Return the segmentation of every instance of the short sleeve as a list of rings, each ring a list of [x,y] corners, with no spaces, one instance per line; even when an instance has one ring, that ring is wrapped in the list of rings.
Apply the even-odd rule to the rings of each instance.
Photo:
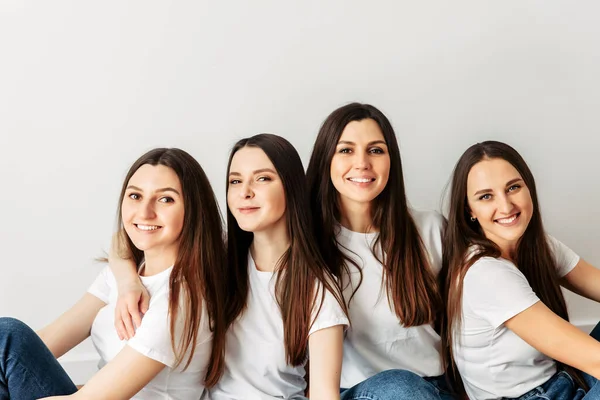
[[[559,277],[563,277],[569,273],[577,264],[580,260],[580,257],[572,250],[564,244],[555,238],[547,234],[548,241],[550,248],[553,253],[556,265],[557,271]]]
[[[496,329],[506,321],[530,307],[539,301],[524,275],[510,262],[506,260],[484,257],[475,262],[466,273],[463,286],[463,309],[467,312],[471,312],[476,316],[485,320]]]
[[[162,363],[171,368],[176,364],[176,358],[171,344],[170,323],[170,318],[168,317],[169,297],[168,291],[159,294],[151,298],[148,310],[144,316],[141,324],[137,329],[133,338],[129,340],[127,344],[132,348],[145,356]]]
[[[98,275],[92,284],[88,289],[87,292],[93,295],[99,299],[103,302],[107,304],[109,303],[110,291],[110,287],[108,282],[110,275],[110,271],[109,266],[105,266],[102,270]]]
[[[442,238],[446,223],[444,218],[440,213],[433,211],[421,211],[411,210],[411,214],[414,220],[430,261],[432,270],[437,277],[442,267]]]
[[[321,283],[319,283],[315,305],[312,314],[312,325],[309,331],[309,335],[317,331],[339,325],[349,326],[349,321],[342,308],[335,298],[332,293],[325,289],[323,287]],[[321,304],[322,294],[323,289],[326,292],[322,302],[322,306],[318,309]]]

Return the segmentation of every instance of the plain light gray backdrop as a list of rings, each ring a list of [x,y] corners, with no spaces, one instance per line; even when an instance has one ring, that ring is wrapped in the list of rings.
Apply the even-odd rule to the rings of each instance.
[[[278,1],[224,2],[190,1],[84,2],[75,0],[37,1],[3,0],[0,5],[0,180],[2,187],[0,199],[0,314],[19,317],[37,329],[50,322],[82,295],[102,266],[92,261],[107,248],[115,223],[116,202],[125,172],[139,155],[156,146],[181,147],[196,157],[204,167],[224,208],[227,152],[237,139],[262,132],[278,133],[291,140],[307,163],[320,122],[335,108],[350,101],[368,102],[380,108],[392,121],[400,142],[409,200],[415,208],[439,209],[443,189],[460,154],[472,143],[490,138],[507,142],[522,153],[536,176],[547,230],[596,266],[600,266],[600,248],[598,238],[600,189],[597,130],[600,125],[600,26],[597,22],[600,4],[593,1],[452,1]],[[84,380],[97,357],[91,344],[85,343],[63,358],[77,380]],[[572,320],[581,327],[597,322],[600,306],[569,294]]]

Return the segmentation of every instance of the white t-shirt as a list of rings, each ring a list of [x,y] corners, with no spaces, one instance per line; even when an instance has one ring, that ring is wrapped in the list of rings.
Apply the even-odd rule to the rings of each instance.
[[[98,312],[91,329],[91,338],[101,358],[99,368],[111,361],[126,344],[143,355],[166,365],[164,369],[138,393],[132,398],[141,400],[168,399],[179,400],[188,399],[198,400],[205,389],[203,384],[212,348],[212,333],[209,328],[208,316],[204,309],[194,355],[189,367],[184,371],[181,371],[188,358],[174,370],[176,359],[171,345],[170,320],[168,316],[169,294],[169,279],[172,267],[156,275],[145,277],[139,277],[151,296],[148,310],[144,316],[132,339],[120,341],[114,326],[114,313],[118,294],[116,279],[107,265],[101,272],[87,291],[107,304]]]
[[[388,301],[386,285],[382,285],[383,273],[383,266],[372,253],[372,245],[379,233],[359,233],[350,231],[340,225],[337,239],[340,250],[358,264],[362,271],[362,282],[349,304],[349,315],[352,326],[348,330],[344,345],[344,351],[341,384],[341,388],[349,388],[382,371],[392,369],[404,369],[425,377],[442,375],[444,371],[441,359],[441,339],[430,324],[407,328],[402,325]],[[439,213],[410,210],[422,240],[435,276],[440,272],[442,259],[442,231],[444,224],[443,217]],[[347,302],[360,281],[360,271],[349,262],[350,276],[343,276],[344,296]],[[382,252],[379,245],[377,251]]]
[[[283,321],[274,291],[276,277],[273,272],[258,271],[250,254],[248,260],[249,290],[246,308],[228,330],[226,339],[225,373],[211,392],[212,400],[237,399],[255,400],[262,399],[302,399],[306,386],[304,366],[292,366],[287,364],[285,355]],[[322,307],[310,330],[309,335],[319,330],[338,325],[348,325],[348,320],[343,311],[331,293],[326,292]]]
[[[467,393],[470,399],[496,399],[504,397],[519,397],[545,382],[557,372],[554,360],[539,352],[506,327],[504,322],[530,307],[539,301],[522,272],[510,261],[500,258],[482,257],[473,264],[466,273],[463,285],[462,312],[462,329],[454,331],[454,349],[453,354]],[[555,257],[558,276],[563,277],[572,270],[579,261],[579,257],[570,249],[549,235],[549,242]]]

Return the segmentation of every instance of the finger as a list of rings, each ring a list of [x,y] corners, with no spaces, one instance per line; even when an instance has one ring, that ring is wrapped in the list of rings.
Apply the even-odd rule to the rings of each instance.
[[[130,336],[127,328],[126,323],[128,315],[127,309],[122,305],[118,305],[117,308],[119,316],[120,327],[122,332],[123,338],[123,340],[129,340]]]
[[[137,304],[133,305],[131,302],[132,306],[131,304],[128,309],[128,313],[130,314],[131,318],[136,329],[141,325],[141,316],[140,311],[137,306]]]
[[[121,315],[121,320],[122,320],[125,327],[125,329],[127,333],[128,339],[132,338],[135,334],[135,331],[133,326],[131,314],[130,314],[128,309],[126,305],[122,308]]]
[[[124,334],[125,328],[123,324],[122,320],[120,317],[120,313],[118,317],[116,312],[115,315],[115,328],[119,337],[120,340],[124,340],[125,339],[125,335]]]

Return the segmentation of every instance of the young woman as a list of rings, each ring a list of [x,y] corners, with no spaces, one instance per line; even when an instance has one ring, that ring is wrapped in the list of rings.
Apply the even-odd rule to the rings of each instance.
[[[301,398],[306,388],[304,368],[308,355],[310,359],[310,397],[317,399],[339,398],[339,386],[342,355],[343,329],[348,324],[341,295],[336,287],[336,281],[326,268],[314,239],[304,173],[300,157],[288,141],[278,136],[262,134],[238,142],[232,150],[228,167],[227,211],[228,231],[228,258],[232,296],[229,311],[232,324],[227,333],[226,367],[224,375],[211,393],[215,399],[270,398]]]
[[[197,399],[206,386],[214,385],[222,374],[224,349],[225,313],[223,308],[225,289],[225,251],[222,240],[222,225],[217,204],[210,185],[201,167],[190,155],[179,149],[155,149],[140,157],[131,167],[125,179],[120,197],[118,219],[120,235],[116,236],[119,247],[131,255],[142,283],[152,297],[149,307],[133,338],[123,343],[115,333],[113,325],[117,288],[115,279],[108,267],[103,270],[81,300],[67,312],[37,334],[21,322],[11,319],[0,319],[0,399],[35,399],[51,396],[91,399]],[[56,359],[90,335],[104,365],[79,392]]]
[[[342,356],[343,329],[348,324],[343,300],[335,279],[323,262],[314,238],[304,171],[299,155],[288,141],[276,135],[263,134],[239,141],[232,150],[228,165],[227,204],[228,236],[227,240],[229,297],[227,310],[230,326],[226,334],[225,374],[211,391],[212,399],[303,399],[306,387],[305,366],[308,356],[310,360],[310,397],[317,399],[338,399]]]
[[[444,385],[440,335],[433,329],[436,316],[442,309],[436,277],[441,268],[443,218],[435,212],[419,212],[407,207],[399,148],[392,126],[383,113],[371,105],[352,103],[335,110],[324,122],[317,137],[307,172],[317,237],[326,262],[333,274],[341,279],[352,325],[345,337],[341,383],[343,399],[432,399],[449,398]]]
[[[488,141],[471,146],[458,161],[452,178],[448,224],[444,240],[446,255],[444,265],[448,270],[445,288],[447,303],[447,317],[443,327],[443,334],[449,353],[454,378],[460,385],[459,371],[469,399],[600,399],[600,342],[582,332],[568,322],[567,308],[561,290],[561,285],[590,299],[600,301],[600,272],[559,241],[547,235],[544,230],[533,175],[522,157],[511,147],[500,142]]]

